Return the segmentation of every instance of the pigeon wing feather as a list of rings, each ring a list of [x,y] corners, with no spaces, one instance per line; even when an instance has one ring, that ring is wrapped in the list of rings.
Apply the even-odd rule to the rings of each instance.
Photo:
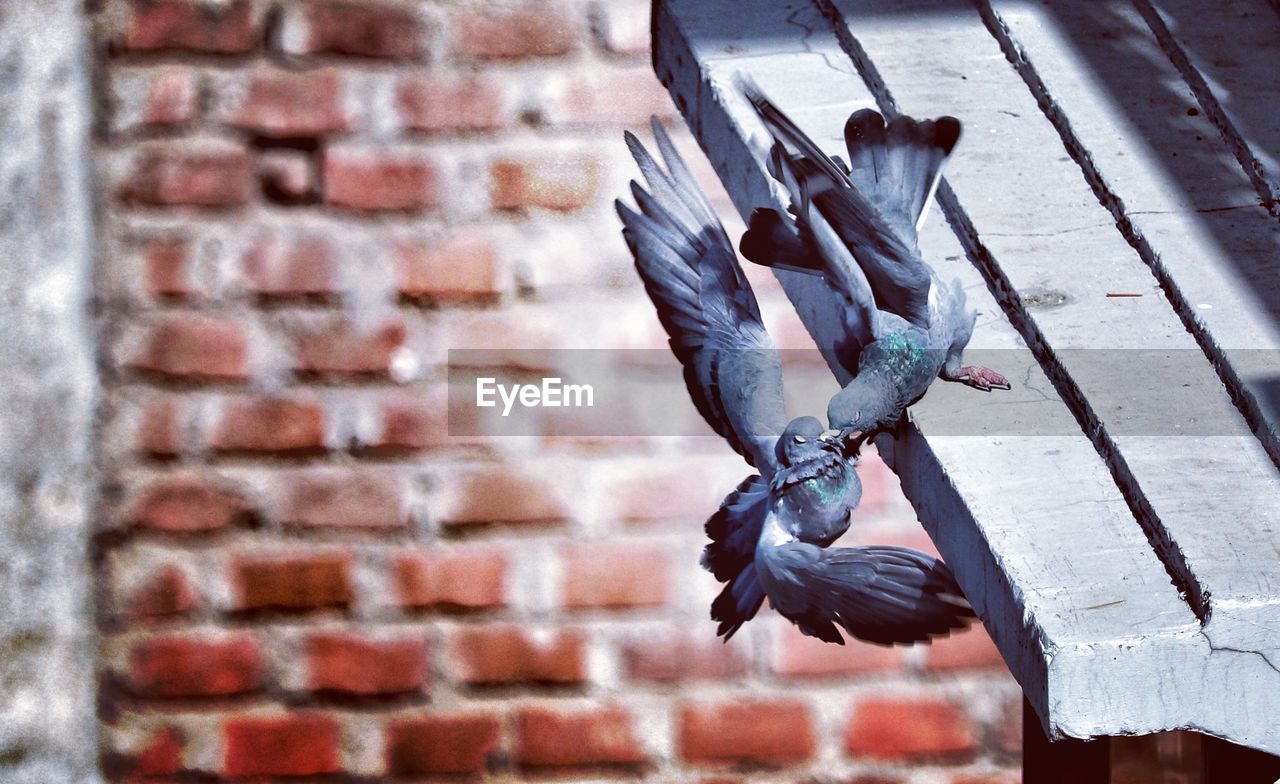
[[[661,166],[635,136],[627,133],[627,142],[649,188],[632,183],[639,212],[619,202],[617,206],[637,268],[668,337],[671,348],[683,367],[686,385],[696,407],[709,425],[752,465],[771,476],[775,468],[774,443],[787,424],[780,359],[764,326],[754,294],[740,267],[725,230],[663,128],[655,120],[653,130],[666,167]]]

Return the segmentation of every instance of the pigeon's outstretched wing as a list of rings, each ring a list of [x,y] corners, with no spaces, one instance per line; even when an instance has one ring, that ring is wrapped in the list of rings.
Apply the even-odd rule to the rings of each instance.
[[[944,562],[918,551],[895,546],[874,546],[824,549],[794,540],[773,545],[762,541],[753,564],[772,606],[795,623],[807,635],[838,644],[844,643],[837,626],[856,638],[879,644],[910,643],[925,640],[968,625],[974,614]]]
[[[648,186],[648,191],[633,181],[631,189],[641,212],[634,211],[619,201],[616,207],[624,225],[623,234],[634,255],[636,265],[668,336],[671,348],[683,366],[686,385],[696,407],[712,428],[768,478],[776,467],[775,443],[787,424],[780,359],[764,327],[754,294],[740,267],[723,226],[657,119],[651,125],[666,167],[665,171],[632,133],[625,138]]]
[[[885,128],[882,117],[878,126],[871,119],[880,115],[869,110],[853,114],[846,129],[852,159],[848,167],[827,155],[749,80],[742,81],[743,90],[775,139],[781,170],[796,181],[798,196],[793,191],[794,210],[803,224],[807,203],[812,201],[850,251],[869,283],[877,307],[927,329],[930,321],[929,298],[931,274],[917,247],[916,224],[937,183],[939,167],[959,136],[959,123],[952,118],[923,122],[901,117]],[[759,232],[744,240],[744,253],[751,260],[769,265],[764,229],[774,233],[775,218],[762,214],[748,228]],[[835,289],[852,277],[830,269],[834,259],[819,253],[823,273]],[[857,293],[845,292],[856,300]]]

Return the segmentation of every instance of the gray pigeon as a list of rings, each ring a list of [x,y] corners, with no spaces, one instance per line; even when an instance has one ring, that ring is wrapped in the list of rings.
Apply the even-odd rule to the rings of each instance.
[[[902,115],[888,123],[873,109],[852,113],[844,128],[850,163],[829,157],[751,82],[743,80],[742,88],[775,139],[768,168],[790,193],[794,218],[766,209],[755,210],[740,244],[743,255],[753,262],[822,276],[841,302],[845,337],[834,349],[853,379],[828,405],[829,424],[849,438],[860,440],[895,423],[905,408],[923,396],[934,378],[961,382],[982,390],[1011,387],[1005,377],[987,368],[961,365],[961,355],[971,336],[977,312],[969,310],[958,279],[945,286],[922,257],[916,236],[939,180],[942,165],[960,137],[960,123],[950,116],[923,122]]]
[[[763,326],[758,306],[721,223],[657,120],[652,127],[666,172],[631,133],[625,136],[650,190],[631,183],[640,213],[618,201],[617,208],[638,270],[669,337],[672,350],[682,364],[689,393],[705,420],[760,472],[743,481],[705,525],[710,539],[702,562],[726,587],[712,604],[712,615],[726,639],[757,612],[765,597],[806,634],[843,644],[837,625],[855,637],[883,644],[916,642],[964,626],[973,615],[946,565],[929,555],[900,547],[826,548],[848,529],[849,515],[862,496],[854,459],[812,416],[786,421],[780,358]]]

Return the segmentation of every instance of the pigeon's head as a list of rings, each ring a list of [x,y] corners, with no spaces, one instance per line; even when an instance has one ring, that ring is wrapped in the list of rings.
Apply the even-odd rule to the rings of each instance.
[[[830,451],[833,447],[831,443],[823,437],[825,429],[822,423],[814,417],[805,416],[794,419],[790,422],[776,443],[776,456],[783,466],[795,466],[817,457],[824,451]]]
[[[857,376],[843,389],[832,397],[828,405],[828,417],[831,428],[840,431],[846,454],[855,454],[861,443],[895,419],[897,415],[890,394],[879,384],[862,376]]]

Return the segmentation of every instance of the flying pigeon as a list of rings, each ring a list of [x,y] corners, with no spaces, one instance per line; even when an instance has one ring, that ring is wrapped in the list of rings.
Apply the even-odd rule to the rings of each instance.
[[[756,263],[822,276],[840,301],[845,336],[835,347],[840,362],[854,378],[828,404],[828,423],[850,438],[864,439],[896,422],[904,409],[924,395],[934,378],[964,383],[985,391],[1011,388],[1004,376],[987,368],[961,365],[961,355],[972,334],[977,313],[967,308],[965,295],[958,279],[945,285],[923,258],[916,237],[940,178],[941,167],[960,137],[961,124],[952,116],[923,121],[900,115],[887,124],[877,111],[866,109],[852,113],[844,128],[850,163],[828,156],[752,83],[743,79],[742,88],[774,138],[768,169],[789,191],[794,217],[763,208],[754,211],[740,245],[743,256]]]
[[[757,302],[720,221],[659,123],[654,119],[653,131],[666,171],[630,132],[625,138],[649,188],[631,182],[639,213],[617,201],[625,238],[675,354],[683,366],[687,389],[704,419],[760,473],[746,478],[705,524],[710,541],[703,554],[703,565],[727,585],[712,604],[712,616],[726,640],[757,613],[764,599],[808,635],[843,645],[838,626],[854,637],[883,644],[916,642],[966,625],[973,614],[947,566],[927,554],[900,547],[827,548],[849,527],[849,515],[862,496],[853,456],[812,416],[787,421],[780,359],[764,327]]]

